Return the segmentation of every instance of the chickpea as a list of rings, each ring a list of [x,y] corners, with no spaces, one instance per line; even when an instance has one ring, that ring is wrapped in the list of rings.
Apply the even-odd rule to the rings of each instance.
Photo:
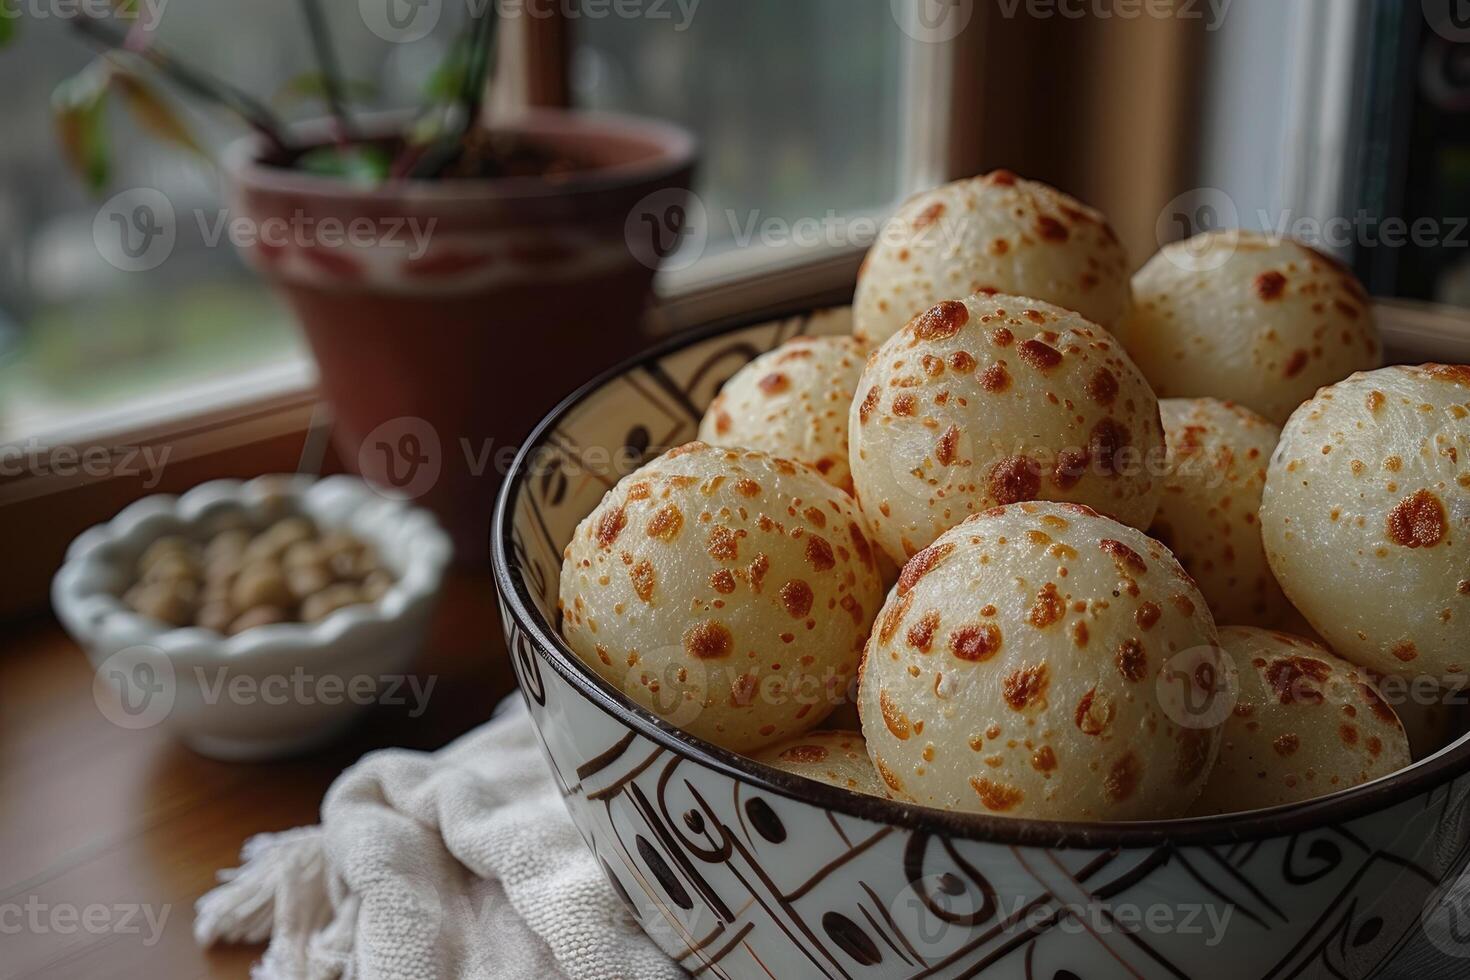
[[[344,583],[338,583],[310,596],[302,602],[301,617],[304,622],[317,622],[338,609],[364,602],[364,598],[360,589],[356,586]]]
[[[196,620],[198,626],[220,633],[227,633],[236,616],[235,609],[226,601],[206,601],[201,605]]]
[[[393,578],[384,570],[378,568],[368,573],[361,586],[363,595],[370,601],[376,602],[383,597],[394,584]]]
[[[268,605],[260,605],[249,609],[237,617],[229,624],[228,633],[233,636],[251,628],[285,622],[287,618],[285,611],[279,607]]]
[[[204,558],[207,565],[223,560],[239,560],[251,541],[251,537],[248,531],[243,529],[230,529],[219,533],[207,543],[204,549]]]
[[[230,599],[237,608],[250,610],[258,606],[290,607],[294,601],[281,569],[272,561],[255,561],[245,567],[231,585]]]
[[[285,573],[288,587],[291,593],[297,601],[301,601],[332,586],[333,581],[325,566],[319,563],[317,564],[306,564],[288,568]]]
[[[317,543],[307,540],[292,544],[285,550],[282,560],[283,567],[289,570],[296,567],[311,565],[325,567],[326,557]]]
[[[174,626],[187,626],[192,622],[195,610],[195,594],[191,587],[185,588],[171,582],[156,582],[137,585],[124,596],[125,603],[140,614]]]
[[[137,567],[140,573],[145,573],[156,563],[166,557],[176,555],[191,556],[194,549],[193,544],[183,537],[178,535],[170,535],[158,538],[146,548],[138,561]]]
[[[192,581],[196,579],[200,571],[199,563],[191,553],[184,551],[170,551],[155,558],[147,567],[143,574],[142,581],[150,583],[157,582]]]

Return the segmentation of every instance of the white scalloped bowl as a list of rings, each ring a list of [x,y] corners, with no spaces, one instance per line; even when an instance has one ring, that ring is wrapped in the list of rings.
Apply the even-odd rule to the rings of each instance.
[[[93,685],[100,710],[122,728],[141,728],[165,724],[201,755],[232,760],[271,758],[302,751],[336,736],[368,707],[391,697],[406,697],[413,688],[402,680],[424,641],[452,549],[447,536],[428,512],[387,496],[353,477],[266,476],[249,481],[223,480],[204,483],[180,496],[156,495],[134,502],[109,522],[86,530],[72,543],[52,585],[52,606],[65,629],[85,650],[98,673]],[[136,561],[149,544],[165,534],[203,534],[226,516],[243,515],[259,526],[293,511],[311,517],[322,527],[345,530],[372,544],[397,581],[377,602],[345,607],[314,623],[284,623],[253,628],[229,637],[198,627],[178,628],[138,614],[123,604],[121,595],[134,582]]]

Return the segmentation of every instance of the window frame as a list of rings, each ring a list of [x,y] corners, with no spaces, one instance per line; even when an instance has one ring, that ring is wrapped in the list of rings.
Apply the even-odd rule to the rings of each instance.
[[[342,471],[341,461],[327,447],[331,413],[317,392],[313,364],[305,357],[214,383],[203,383],[151,405],[134,403],[0,445],[0,452],[46,453],[58,446],[168,455],[161,480],[148,487],[139,475],[33,472],[0,476],[0,532],[19,559],[0,565],[0,621],[40,609],[69,542],[85,528],[107,520],[131,500],[153,493],[180,493],[204,479],[299,471],[325,473]],[[659,336],[726,316],[774,310],[799,301],[839,304],[849,300],[865,247],[788,244],[737,248],[707,256],[687,269],[659,274],[655,284],[656,301],[649,315],[653,332]],[[956,66],[979,61],[980,24],[976,23],[954,40],[935,44],[904,35],[900,109],[904,122],[896,197],[865,215],[881,220],[908,195],[974,169],[974,147],[957,140],[971,102],[973,77],[957,78]],[[524,106],[566,106],[570,91],[568,70],[575,25],[559,11],[509,22],[495,85],[495,110],[512,110]]]

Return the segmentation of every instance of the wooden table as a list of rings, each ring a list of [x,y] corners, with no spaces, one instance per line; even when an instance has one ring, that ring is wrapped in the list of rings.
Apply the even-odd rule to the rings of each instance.
[[[487,718],[496,701],[513,689],[488,573],[452,575],[417,674],[437,678],[425,712],[415,720],[407,707],[377,707],[342,743],[301,758],[272,763],[228,764],[198,757],[159,729],[122,730],[105,719],[93,700],[90,664],[50,617],[6,626],[7,638],[0,646],[0,977],[246,977],[260,947],[197,948],[192,938],[193,902],[213,884],[216,870],[236,865],[241,844],[255,833],[315,823],[322,795],[341,770],[367,751],[389,745],[433,750]],[[153,942],[145,911],[163,925]]]

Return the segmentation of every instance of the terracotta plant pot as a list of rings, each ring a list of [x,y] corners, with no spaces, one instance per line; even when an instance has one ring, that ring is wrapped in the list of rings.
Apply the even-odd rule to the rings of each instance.
[[[650,236],[681,211],[696,157],[693,137],[672,126],[612,116],[537,109],[504,126],[534,144],[594,166],[552,179],[536,177],[400,182],[373,188],[262,163],[258,141],[237,143],[227,158],[231,214],[242,230],[231,235],[249,263],[281,291],[296,314],[315,357],[324,393],[334,411],[333,443],[348,467],[374,483],[427,504],[449,528],[460,563],[484,560],[491,511],[500,480],[525,434],[560,397],[646,342],[639,325],[661,250]]]

